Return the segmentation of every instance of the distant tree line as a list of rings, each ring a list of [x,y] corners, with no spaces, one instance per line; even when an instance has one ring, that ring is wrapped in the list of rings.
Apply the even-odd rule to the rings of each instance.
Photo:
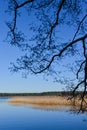
[[[53,92],[48,92],[34,93],[0,93],[0,97],[5,97],[18,96],[67,96],[68,97],[72,95],[72,91],[55,91]],[[83,91],[77,91],[75,95],[75,96],[79,96],[82,92]],[[86,94],[87,96],[87,93]]]

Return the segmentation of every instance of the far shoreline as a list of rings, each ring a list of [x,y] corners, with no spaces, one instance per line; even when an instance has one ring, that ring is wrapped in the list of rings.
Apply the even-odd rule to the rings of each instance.
[[[72,96],[72,91],[51,91],[49,92],[32,93],[0,93],[0,98],[8,98],[7,102],[12,105],[34,105],[35,107],[38,106],[44,108],[44,107],[46,108],[50,107],[50,108],[54,107],[56,108],[66,106],[64,107],[68,107],[75,108],[77,111],[77,109],[79,110],[81,106],[81,102],[80,98],[79,98],[82,92],[81,91],[77,91],[75,95],[75,97],[70,100],[69,100]],[[85,101],[87,102],[87,97],[86,95]],[[85,104],[84,105],[84,106],[82,107],[87,108]]]
[[[67,96],[72,96],[72,93],[74,92],[70,91],[49,91],[45,92],[33,92],[35,93],[31,92],[32,93],[27,92],[23,93],[24,92],[17,92],[19,93],[13,92],[15,93],[9,92],[11,93],[7,92],[8,93],[4,92],[0,93],[0,97],[7,97],[20,96],[62,96],[63,97],[64,96],[69,97]],[[77,91],[75,95],[78,95],[82,93],[81,91]]]
[[[68,100],[67,96],[62,96],[64,97],[60,96],[26,96],[28,97],[24,96],[14,96],[16,97],[9,98],[8,103],[12,105],[17,105],[15,106],[19,105],[17,106],[24,105],[22,106],[26,105],[30,105],[34,107],[46,109],[45,108],[51,109],[53,108],[57,109],[58,108],[64,108],[62,107],[67,108],[67,107],[69,108],[76,111],[79,111],[81,106],[81,102],[77,97],[74,105],[74,100]],[[84,104],[84,108],[86,108],[85,106]],[[87,111],[87,109],[84,110]]]

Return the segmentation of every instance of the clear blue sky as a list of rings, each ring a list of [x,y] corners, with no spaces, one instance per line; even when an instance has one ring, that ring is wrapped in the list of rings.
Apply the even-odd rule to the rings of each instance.
[[[13,47],[7,43],[3,41],[2,37],[1,37],[0,42],[0,92],[35,92],[48,91],[52,91],[59,90],[60,88],[58,84],[59,83],[53,83],[53,79],[48,81],[45,80],[43,76],[44,75],[38,75],[40,76],[34,75],[36,76],[32,75],[28,75],[27,79],[23,78],[21,73],[16,73],[12,74],[8,68],[10,67],[10,62],[15,62],[16,58],[20,56],[18,55],[22,55],[21,54],[20,50],[14,47]],[[0,36],[3,36],[2,35],[2,34],[0,31]],[[4,34],[4,30],[2,28],[2,30]]]
[[[23,78],[21,73],[16,73],[12,74],[8,68],[9,68],[10,64],[11,61],[15,62],[16,58],[20,55],[20,51],[16,48],[11,46],[7,43],[3,42],[1,38],[0,41],[0,92],[33,92],[48,91],[52,91],[59,90],[59,86],[58,83],[53,83],[53,80],[46,81],[42,75],[37,76],[31,75],[28,76],[27,79]],[[1,37],[3,35],[1,34],[0,34]]]
[[[5,40],[7,34],[8,28],[5,23],[10,17],[4,12],[7,7],[7,4],[8,0],[0,0],[0,92],[36,92],[51,91],[55,91],[62,90],[63,86],[57,82],[55,83],[53,82],[53,78],[49,78],[49,80],[47,81],[44,79],[43,74],[39,75],[28,75],[27,79],[23,78],[21,73],[18,73],[12,74],[8,68],[10,67],[10,62],[15,62],[17,58],[21,56],[22,54],[22,52],[17,48],[13,46],[12,46],[7,42]],[[65,26],[62,25],[63,31],[62,30],[62,35],[64,36],[63,40],[69,39],[73,34],[74,33],[70,28],[69,26],[68,30]],[[22,28],[25,33],[28,34],[27,29],[27,23],[26,18],[25,20],[23,16],[22,22],[20,21],[19,27]],[[65,66],[67,62],[70,62],[72,65],[73,60],[74,60],[72,56],[72,60],[70,57],[65,59],[67,60],[62,63],[64,64]],[[64,71],[63,75],[65,75],[72,78],[74,76],[70,73],[65,73],[65,69],[61,71]],[[23,13],[22,15],[26,17],[27,14],[25,12],[21,12]],[[55,66],[56,69],[56,67],[58,68],[61,70],[61,68],[59,68],[61,66]],[[35,22],[35,20],[31,15],[31,20],[32,18]],[[23,23],[26,23],[24,26]]]
[[[10,64],[10,62],[15,62],[16,58],[20,56],[22,54],[19,49],[14,47],[10,45],[6,42],[4,41],[6,37],[8,28],[7,27],[5,23],[7,19],[5,14],[4,11],[6,8],[6,0],[0,0],[0,92],[37,92],[48,91],[52,91],[61,90],[61,86],[57,83],[53,83],[53,79],[51,79],[48,81],[45,80],[43,76],[44,75],[35,76],[37,75],[33,76],[35,75],[30,75],[26,78],[28,79],[22,78],[22,75],[19,73],[12,74],[8,68],[9,68]]]

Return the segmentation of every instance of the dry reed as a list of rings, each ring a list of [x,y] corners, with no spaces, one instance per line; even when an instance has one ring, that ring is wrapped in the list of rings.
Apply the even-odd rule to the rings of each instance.
[[[41,105],[39,104],[46,105],[71,105],[71,104],[70,100],[67,100],[67,97],[53,96],[30,96],[26,97],[20,96],[22,97],[13,97],[9,99],[9,103],[13,103],[26,104],[38,104]]]

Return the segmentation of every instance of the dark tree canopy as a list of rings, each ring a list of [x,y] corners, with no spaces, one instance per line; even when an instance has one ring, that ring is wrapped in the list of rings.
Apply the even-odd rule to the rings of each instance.
[[[87,84],[87,0],[7,0],[9,1],[8,6],[8,12],[10,13],[11,17],[10,21],[7,22],[7,26],[9,27],[8,38],[9,43],[16,46],[20,48],[24,51],[25,55],[17,59],[17,63],[16,64],[12,64],[11,70],[16,72],[19,71],[23,71],[26,75],[30,73],[38,74],[39,73],[45,73],[53,75],[55,74],[55,80],[62,83],[67,84],[69,85],[72,91],[73,89],[73,95],[74,97],[76,91],[78,90],[82,91],[81,96],[80,94],[81,102],[81,108],[84,102],[85,103],[86,103],[84,98],[86,94]],[[26,25],[28,25],[27,31],[23,30]],[[23,22],[24,19],[27,22]],[[22,29],[20,25],[20,24],[22,24]]]

